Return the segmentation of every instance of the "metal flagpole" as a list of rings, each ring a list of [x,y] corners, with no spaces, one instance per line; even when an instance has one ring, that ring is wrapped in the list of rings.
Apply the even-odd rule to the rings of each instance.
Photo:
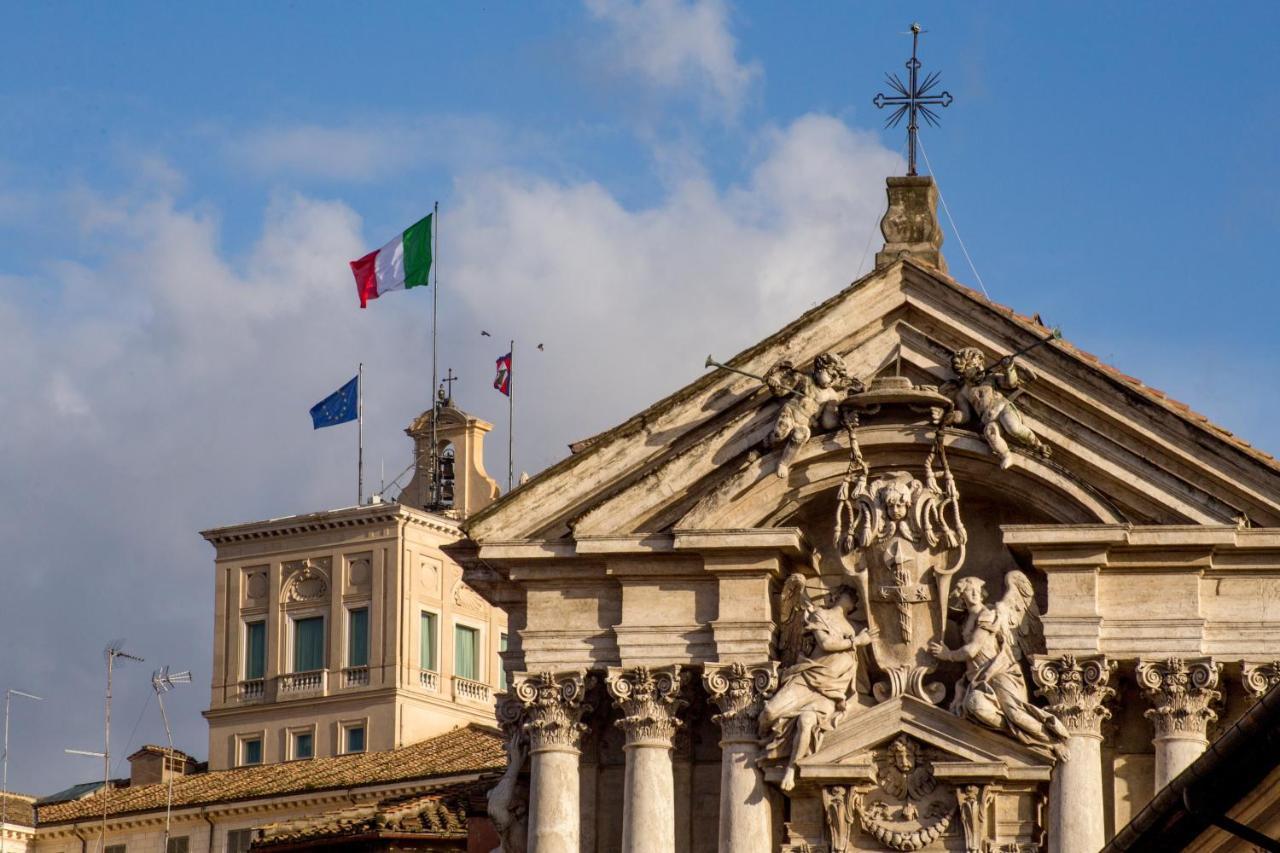
[[[509,421],[508,440],[508,472],[507,489],[508,493],[512,490],[513,474],[513,442],[514,420],[514,338],[510,341],[508,374]]]
[[[363,452],[362,429],[362,407],[363,393],[362,362],[358,365],[357,388],[358,455],[358,495],[357,506],[363,505]]]
[[[431,492],[430,509],[438,508],[441,498],[439,475],[440,469],[438,455],[437,423],[440,407],[437,395],[438,372],[437,353],[438,342],[437,333],[438,309],[438,212],[439,208],[437,200],[434,204],[432,218],[434,247],[432,259],[433,293],[432,332],[432,379],[429,397],[432,409],[431,430],[431,446],[429,455],[431,468]]]
[[[5,847],[4,827],[7,823],[7,806],[8,798],[7,775],[9,752],[9,722],[11,697],[14,695],[39,701],[43,698],[11,688],[5,691],[3,746],[3,779],[0,785],[0,853],[4,853]]]
[[[143,658],[125,652],[120,648],[123,641],[115,641],[108,644],[105,652],[107,667],[107,675],[104,720],[104,750],[103,754],[104,770],[103,807],[101,829],[101,850],[105,853],[107,834],[107,824],[109,809],[110,779],[110,728],[112,693],[112,679],[115,659],[118,657],[143,663]]]

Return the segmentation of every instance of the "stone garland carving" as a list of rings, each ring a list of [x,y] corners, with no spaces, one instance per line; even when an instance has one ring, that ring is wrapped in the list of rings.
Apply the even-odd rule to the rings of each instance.
[[[507,765],[497,784],[487,793],[487,811],[501,842],[500,853],[523,853],[527,850],[529,791],[521,776],[529,748],[528,739],[523,729],[525,715],[522,703],[511,694],[500,696],[496,706],[496,715],[504,736],[507,755]]]
[[[319,561],[308,561],[302,563],[294,564],[292,572],[287,576],[283,597],[286,603],[317,601],[326,597],[329,590],[328,573],[320,566]]]
[[[1217,719],[1217,714],[1212,706],[1221,699],[1221,693],[1216,690],[1222,665],[1209,658],[1183,659],[1175,657],[1161,660],[1140,660],[1136,668],[1137,681],[1153,707],[1143,714],[1153,723],[1156,737],[1196,736],[1205,737],[1208,724]]]
[[[1034,748],[1064,761],[1067,756],[1065,741],[1070,733],[1054,714],[1031,704],[1022,667],[1023,659],[1031,655],[1043,641],[1041,624],[1031,582],[1020,570],[1007,572],[1005,594],[994,607],[987,605],[985,583],[977,577],[960,578],[951,597],[953,606],[966,612],[962,635],[965,644],[954,651],[938,641],[930,642],[929,650],[941,660],[964,662],[966,670],[955,690],[952,711],[958,715],[1005,733]]]
[[[651,745],[671,747],[676,731],[683,723],[676,716],[688,703],[679,695],[687,679],[687,674],[679,664],[657,669],[642,666],[629,669],[610,667],[605,679],[608,692],[623,715],[615,724],[625,732],[627,745]]]
[[[757,729],[758,719],[766,696],[771,695],[778,685],[777,663],[773,662],[761,665],[748,666],[738,662],[727,664],[707,664],[703,676],[704,688],[720,711],[711,718],[721,727],[722,742],[754,742],[758,737]]]
[[[582,733],[588,728],[581,721],[583,714],[592,708],[583,701],[591,679],[582,672],[558,673],[543,672],[518,675],[511,692],[523,706],[525,717],[523,729],[528,738],[531,753],[547,750],[579,751]]]
[[[765,702],[757,723],[760,735],[767,740],[767,749],[789,752],[785,772],[780,784],[784,792],[794,788],[797,762],[817,749],[820,740],[854,693],[858,671],[857,647],[869,644],[876,636],[874,629],[859,629],[849,620],[857,605],[857,593],[853,587],[843,586],[830,593],[821,607],[815,604],[806,591],[804,575],[794,574],[788,577],[782,592],[783,649],[790,661],[781,674],[781,688]]]
[[[762,378],[774,395],[785,398],[767,442],[768,447],[784,446],[776,469],[777,477],[786,478],[790,465],[815,428],[824,431],[836,429],[840,424],[839,403],[846,392],[863,390],[863,383],[849,375],[843,360],[837,353],[829,352],[818,356],[809,372],[800,372],[789,359],[780,360]]]
[[[1251,700],[1256,701],[1280,683],[1280,660],[1261,663],[1242,662],[1242,680],[1247,694]]]
[[[953,353],[950,364],[957,377],[943,388],[951,392],[954,408],[947,416],[948,424],[961,425],[977,419],[985,439],[993,454],[999,458],[1001,469],[1009,469],[1015,461],[1005,437],[1043,458],[1050,456],[1050,450],[1025,423],[1019,410],[1013,401],[1017,391],[1025,379],[1035,380],[1034,372],[1016,359],[1002,360],[987,368],[983,351],[973,347],[965,347]]]
[[[1067,654],[1057,658],[1037,658],[1032,664],[1032,677],[1037,686],[1037,693],[1049,702],[1049,709],[1071,733],[1101,736],[1101,724],[1111,717],[1111,712],[1105,705],[1117,692],[1107,684],[1117,664],[1113,661],[1109,662],[1101,655],[1079,657]]]

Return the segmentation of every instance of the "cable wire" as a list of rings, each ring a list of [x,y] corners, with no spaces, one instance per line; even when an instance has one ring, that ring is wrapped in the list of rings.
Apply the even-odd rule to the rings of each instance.
[[[991,298],[980,275],[975,266],[950,211],[943,194],[935,171],[930,162],[923,142],[917,139],[920,149],[930,173],[933,176],[944,211],[947,218],[965,257],[985,297],[989,299]]]

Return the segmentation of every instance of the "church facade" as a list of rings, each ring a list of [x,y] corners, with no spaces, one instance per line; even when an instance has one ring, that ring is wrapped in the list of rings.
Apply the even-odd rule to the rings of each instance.
[[[1280,677],[1280,463],[1156,390],[1103,364],[1036,321],[991,302],[948,276],[930,177],[890,178],[883,248],[871,273],[751,348],[606,433],[574,446],[574,454],[464,522],[465,539],[450,547],[469,583],[508,614],[511,640],[502,657],[513,681],[496,705],[511,762],[489,808],[507,851],[725,851],[1097,851]]]

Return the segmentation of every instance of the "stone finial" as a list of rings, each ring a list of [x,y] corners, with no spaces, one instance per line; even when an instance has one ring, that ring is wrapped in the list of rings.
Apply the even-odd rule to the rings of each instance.
[[[777,662],[749,666],[735,662],[728,664],[707,664],[703,674],[703,684],[710,697],[720,710],[712,719],[720,725],[724,742],[754,742],[758,739],[757,722],[765,697],[777,688]]]
[[[676,729],[682,724],[676,714],[688,703],[679,695],[688,676],[678,664],[654,669],[642,666],[629,669],[610,667],[605,678],[606,687],[624,717],[615,722],[625,732],[627,746],[639,745],[672,747]]]
[[[516,676],[511,692],[523,706],[525,719],[523,727],[529,738],[530,752],[579,750],[583,731],[587,728],[581,721],[582,714],[591,708],[583,701],[588,685],[588,677],[582,670],[564,673],[523,673]]]
[[[1155,660],[1140,660],[1136,669],[1137,680],[1152,707],[1144,715],[1153,722],[1156,738],[1204,738],[1209,723],[1217,719],[1217,713],[1211,706],[1221,698],[1221,693],[1216,689],[1222,666],[1210,657],[1191,659],[1172,658]]]
[[[1247,694],[1252,701],[1256,701],[1280,683],[1280,660],[1260,663],[1250,662],[1242,662],[1242,680]]]
[[[940,250],[944,238],[936,215],[939,197],[936,185],[931,176],[911,176],[907,177],[888,177],[887,182],[888,208],[880,223],[885,242],[883,248],[876,254],[875,265],[877,269],[887,266],[903,257],[909,257],[930,265],[943,272],[947,272],[947,264]]]
[[[1032,665],[1032,677],[1037,686],[1037,693],[1049,702],[1049,709],[1063,724],[1072,735],[1101,735],[1101,723],[1112,715],[1104,704],[1115,695],[1115,690],[1108,685],[1109,677],[1116,667],[1115,661],[1108,662],[1104,655],[1078,656],[1067,654],[1060,657],[1037,656]]]

